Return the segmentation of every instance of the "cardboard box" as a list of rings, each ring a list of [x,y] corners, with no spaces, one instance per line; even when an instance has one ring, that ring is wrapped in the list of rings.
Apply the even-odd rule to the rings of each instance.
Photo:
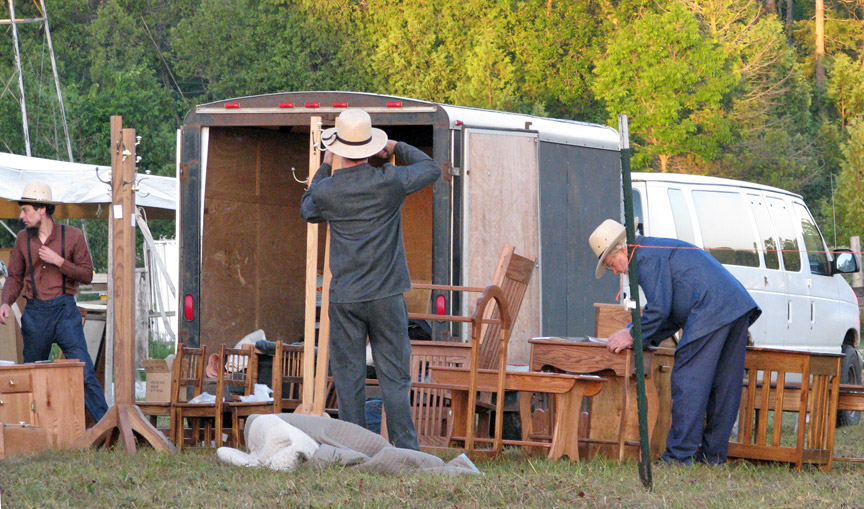
[[[142,360],[142,365],[145,370],[146,376],[146,395],[145,400],[148,402],[170,402],[170,394],[173,359],[150,359],[148,360]]]

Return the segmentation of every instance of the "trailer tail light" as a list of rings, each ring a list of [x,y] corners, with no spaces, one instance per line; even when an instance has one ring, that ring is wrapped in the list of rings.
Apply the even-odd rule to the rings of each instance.
[[[447,315],[446,308],[446,300],[443,295],[439,295],[436,299],[436,314],[441,315]]]
[[[459,120],[456,120],[454,125],[461,126],[463,125],[463,121]]]
[[[239,103],[227,103],[223,106],[227,109],[236,109],[240,107]]]
[[[279,108],[294,108],[294,103],[292,102],[280,102],[279,104]]]
[[[400,101],[391,101],[393,102],[388,102],[386,103],[386,107],[391,108],[401,108],[402,106],[402,102]]]
[[[348,103],[346,102],[334,102],[333,105],[334,108],[346,108],[348,107]]]
[[[188,321],[194,320],[194,300],[192,294],[187,294],[184,298],[184,318]]]
[[[305,105],[306,108],[318,108],[320,107],[320,103],[318,102],[309,102],[305,103]]]

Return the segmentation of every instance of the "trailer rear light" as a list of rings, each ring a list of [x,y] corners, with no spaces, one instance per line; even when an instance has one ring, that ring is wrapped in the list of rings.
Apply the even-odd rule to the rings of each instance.
[[[306,108],[318,108],[320,107],[320,103],[318,102],[309,102],[305,103],[305,105]]]
[[[227,103],[223,106],[227,109],[235,109],[240,107],[239,103]]]
[[[188,321],[194,320],[194,300],[191,294],[187,294],[184,298],[184,318]]]
[[[388,102],[386,103],[386,107],[391,108],[401,108],[402,106],[402,102],[400,101],[394,101],[392,102]]]
[[[436,314],[441,315],[446,315],[446,300],[443,295],[439,295],[436,299]]]
[[[334,108],[346,108],[348,107],[348,103],[346,102],[334,102],[333,105]]]
[[[279,108],[294,108],[294,103],[292,102],[280,102],[279,104]]]
[[[459,120],[456,120],[455,123],[455,125],[459,126],[463,125],[463,121]]]

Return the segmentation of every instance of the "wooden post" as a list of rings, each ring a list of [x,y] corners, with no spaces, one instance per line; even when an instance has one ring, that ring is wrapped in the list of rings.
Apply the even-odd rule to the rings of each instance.
[[[134,403],[134,356],[135,346],[134,323],[134,277],[135,265],[134,194],[136,166],[135,129],[122,129],[122,116],[111,116],[112,205],[113,273],[114,283],[111,298],[113,306],[114,360],[114,387],[115,403],[98,423],[81,437],[76,444],[77,448],[104,445],[109,446],[119,438],[127,453],[136,453],[135,431],[157,450],[165,452],[176,452],[176,448],[157,429],[153,427]]]
[[[318,247],[318,239],[319,231],[317,223],[307,223],[307,236],[305,290],[304,357],[303,370],[302,403],[294,412],[302,414],[311,414],[314,398],[315,360],[315,345],[316,335],[315,330],[316,314]],[[310,134],[308,184],[309,186],[321,163],[319,146],[321,129],[321,116],[311,116],[310,121]]]

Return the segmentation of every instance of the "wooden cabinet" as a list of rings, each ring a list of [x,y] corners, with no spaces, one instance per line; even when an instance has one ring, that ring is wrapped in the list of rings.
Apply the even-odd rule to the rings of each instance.
[[[0,422],[10,424],[22,423],[37,426],[45,430],[51,447],[61,449],[71,448],[85,430],[83,371],[83,363],[76,360],[62,360],[50,363],[30,364],[19,364],[7,366],[0,366]]]

